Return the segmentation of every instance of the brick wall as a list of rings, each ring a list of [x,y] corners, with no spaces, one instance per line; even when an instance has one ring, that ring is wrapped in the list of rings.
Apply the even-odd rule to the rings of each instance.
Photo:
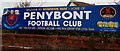
[[[94,51],[99,50],[113,50],[117,51],[117,50],[119,51],[120,49],[120,39],[114,39],[108,38],[110,39],[100,38],[96,38],[82,37],[75,37],[61,36],[57,36],[43,35],[38,35],[24,34],[2,34],[2,44],[4,47],[11,46],[15,46],[24,47],[22,48],[27,47],[31,47],[31,49],[77,49],[92,50],[96,50]]]

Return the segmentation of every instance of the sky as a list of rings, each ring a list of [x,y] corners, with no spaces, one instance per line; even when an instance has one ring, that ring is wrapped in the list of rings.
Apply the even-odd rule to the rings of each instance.
[[[120,1],[120,0],[76,0],[79,1],[80,1],[93,4],[100,5],[115,5],[114,1],[116,2]]]
[[[34,6],[38,7],[39,5],[40,7],[47,6],[67,6],[67,4],[71,1],[78,1],[92,4],[101,5],[115,5],[115,3],[113,3],[114,0],[98,0],[100,1],[96,0],[28,0],[26,1],[31,2],[32,2],[31,5],[32,6],[36,7]],[[1,10],[0,14],[0,18],[3,12],[3,8],[11,8],[18,5],[19,2],[25,2],[26,0],[4,0],[0,0],[1,4],[0,2],[0,12]],[[120,1],[120,0],[115,0],[117,2]]]
[[[69,0],[27,0],[28,2],[31,2],[31,5],[29,6],[34,7],[32,6],[37,7],[50,6],[67,6],[67,4],[71,1]],[[0,18],[3,12],[2,10],[5,8],[12,8],[20,4],[17,3],[21,2],[25,2],[26,0],[6,0],[2,0],[2,3],[1,2],[0,5],[2,4],[2,6],[0,9],[1,10],[0,14]]]

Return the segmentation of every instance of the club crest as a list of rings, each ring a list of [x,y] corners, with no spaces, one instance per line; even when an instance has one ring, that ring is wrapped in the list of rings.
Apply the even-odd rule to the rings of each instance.
[[[15,26],[16,27],[17,26],[17,22],[19,13],[19,10],[13,10],[7,9],[9,10],[5,10],[7,11],[2,15],[6,17],[6,24],[4,26],[8,28],[13,28]]]
[[[12,25],[16,24],[18,17],[19,16],[15,15],[9,14],[11,15],[7,15],[6,20],[7,24],[11,26],[14,26]]]

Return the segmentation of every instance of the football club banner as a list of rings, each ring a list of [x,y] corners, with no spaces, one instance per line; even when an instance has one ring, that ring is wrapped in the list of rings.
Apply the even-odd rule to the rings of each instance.
[[[116,5],[101,5],[99,6],[69,6],[53,7],[38,7],[22,8],[5,8],[4,11],[2,19],[2,28],[5,29],[17,29],[34,30],[62,30],[66,31],[64,30],[71,31],[87,31],[104,32],[120,32],[119,29],[119,22],[120,12],[119,8],[120,6]]]

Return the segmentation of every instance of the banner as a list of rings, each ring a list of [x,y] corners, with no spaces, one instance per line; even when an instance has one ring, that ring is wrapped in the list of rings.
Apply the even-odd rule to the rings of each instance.
[[[102,32],[100,31],[105,32],[119,32],[119,18],[120,14],[119,12],[120,10],[119,6],[115,5],[102,5],[104,6],[100,5],[102,6],[70,6],[54,7],[38,7],[22,8],[5,8],[4,11],[2,19],[2,26],[3,24],[2,28],[5,29],[18,29],[35,30],[65,30],[72,31],[70,30],[75,31],[91,31]]]

